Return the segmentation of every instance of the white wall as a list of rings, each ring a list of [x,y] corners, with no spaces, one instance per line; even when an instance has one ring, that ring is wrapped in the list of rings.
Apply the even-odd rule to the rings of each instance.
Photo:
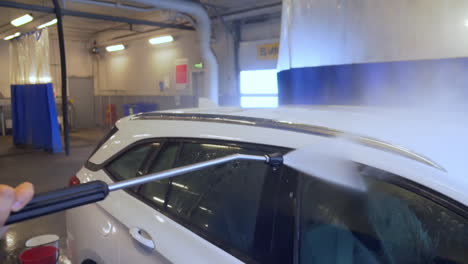
[[[77,40],[65,39],[65,46],[67,65],[67,77],[93,77],[93,70],[92,58],[91,54],[88,49],[86,40],[81,41]],[[57,95],[61,95],[61,78],[60,55],[58,39],[51,36],[50,43],[50,53],[51,73],[55,91]]]
[[[468,19],[468,1],[412,0],[311,0],[304,1],[298,0],[283,0],[283,17],[282,36],[280,56],[280,67],[284,69],[289,68],[288,63],[292,61],[291,67],[300,67],[358,63],[426,59],[468,56],[468,27],[465,25]]]
[[[181,31],[175,31],[170,34],[175,38],[174,42],[157,45],[149,45],[148,39],[155,36],[161,35],[160,33],[150,36],[122,42],[127,46],[126,50],[109,53],[103,49],[100,55],[94,56],[96,72],[98,79],[95,89],[97,94],[150,95],[188,95],[192,94],[190,85],[187,89],[176,89],[175,84],[175,62],[179,59],[188,59],[189,71],[189,81],[191,76],[191,71],[194,64],[200,61],[198,40],[195,32]],[[169,80],[168,90],[160,91],[159,82],[165,82]]]
[[[188,95],[192,94],[191,89],[180,91],[174,89],[174,60],[181,58],[187,58],[189,62],[189,73],[193,64],[201,61],[197,36],[195,32],[181,31],[173,31],[172,33],[176,39],[173,43],[153,46],[147,42],[148,37],[126,41],[128,48],[124,51],[113,53],[107,53],[104,49],[99,56],[93,55],[89,52],[90,46],[86,40],[66,39],[67,70],[68,76],[83,77],[97,76],[95,84],[95,94],[100,95]],[[219,63],[220,71],[220,96],[238,98],[237,79],[234,61],[234,46],[232,35],[224,30],[223,26],[215,25],[215,31],[216,37],[212,44]],[[241,41],[252,41],[279,37],[279,19],[267,22],[244,25],[241,31]],[[3,40],[0,44],[0,91],[9,97],[10,92],[9,73],[8,42]],[[57,95],[61,95],[60,60],[57,36],[51,36],[50,44],[51,54],[51,72],[55,91]],[[159,82],[168,78],[170,82],[169,89],[163,92],[159,91]],[[113,37],[106,34],[105,39],[110,39]]]
[[[191,95],[191,90],[178,91],[174,89],[174,61],[179,58],[188,58],[190,67],[201,60],[198,41],[195,32],[181,31],[171,31],[176,39],[173,43],[156,46],[149,45],[147,41],[150,37],[142,36],[138,39],[121,41],[128,46],[126,50],[113,53],[108,53],[104,51],[93,59],[97,70],[94,74],[99,77],[96,86],[96,94],[107,95]],[[219,63],[219,96],[225,98],[229,98],[229,104],[236,104],[238,100],[237,81],[234,58],[235,54],[232,35],[221,23],[214,23],[214,37],[212,46]],[[280,19],[274,19],[266,22],[243,25],[241,29],[241,41],[251,41],[271,39],[278,39],[280,31]],[[112,35],[107,34],[97,38],[99,46],[112,44],[118,44],[117,40],[112,43],[104,40],[112,39]],[[159,81],[163,81],[169,77],[170,81],[170,89],[160,93],[159,86]],[[155,36],[165,34],[155,32]]]

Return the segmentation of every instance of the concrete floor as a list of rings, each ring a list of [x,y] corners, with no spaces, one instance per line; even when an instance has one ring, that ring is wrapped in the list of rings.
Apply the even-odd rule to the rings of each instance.
[[[64,187],[68,186],[68,181],[79,169],[84,163],[99,140],[105,134],[105,130],[97,129],[91,130],[82,130],[73,132],[70,136],[71,144],[71,156],[66,156],[63,154],[50,154],[43,151],[28,149],[19,149],[13,146],[11,136],[4,137],[0,136],[0,183],[15,186],[24,181],[28,181],[34,184],[37,193]],[[32,237],[44,234],[56,234],[61,238],[60,243],[60,249],[61,255],[66,256],[66,243],[65,214],[62,212],[16,224],[9,227],[3,238],[0,239],[0,263],[7,264],[19,263],[18,256],[25,248],[25,241]],[[61,258],[61,263],[67,263],[66,258]]]

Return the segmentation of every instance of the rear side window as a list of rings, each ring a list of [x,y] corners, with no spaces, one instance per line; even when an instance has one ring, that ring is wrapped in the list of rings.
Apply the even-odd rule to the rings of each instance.
[[[146,157],[150,151],[154,147],[153,145],[158,143],[148,144],[138,146],[124,153],[117,158],[109,164],[106,168],[112,175],[120,180],[123,180],[135,177],[136,176]]]
[[[367,185],[367,192],[354,191],[317,180],[311,177],[304,178],[300,225],[300,264],[328,263],[387,263],[391,264],[430,263],[464,264],[468,262],[468,221],[459,215],[422,196],[403,188],[379,179],[387,179],[395,176],[373,168],[367,167],[361,170]]]

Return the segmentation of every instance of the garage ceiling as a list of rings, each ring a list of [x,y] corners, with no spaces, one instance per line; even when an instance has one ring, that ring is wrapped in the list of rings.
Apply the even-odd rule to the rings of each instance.
[[[182,24],[187,23],[186,20],[172,12],[161,10],[141,12],[113,7],[85,4],[76,2],[69,0],[62,1],[64,8],[71,10],[99,14],[143,20],[149,21],[162,22],[170,24]],[[65,16],[64,21],[65,36],[68,38],[88,39],[100,32],[115,30],[128,30],[134,32],[142,32],[156,28],[153,26],[131,25],[125,23],[108,21],[84,18]],[[32,31],[39,25],[49,21],[56,17],[52,14],[17,9],[0,7],[0,37],[4,37],[19,31],[21,33]],[[210,14],[214,17],[228,13],[255,8],[273,3],[278,3],[279,0],[185,0],[204,4]],[[9,21],[28,13],[33,15],[34,21],[18,28],[11,25]],[[8,0],[14,2],[49,7],[53,7],[52,0]],[[147,8],[147,6],[130,1],[114,0],[93,0],[93,1],[110,4],[118,3],[134,7]],[[55,30],[50,32],[54,34]]]

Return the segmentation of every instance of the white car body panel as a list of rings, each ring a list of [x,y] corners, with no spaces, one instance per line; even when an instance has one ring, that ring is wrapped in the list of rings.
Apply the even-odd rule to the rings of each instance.
[[[98,204],[72,210],[66,214],[70,233],[69,242],[72,246],[72,260],[82,260],[88,248],[94,249],[105,257],[105,263],[244,263],[239,260],[124,191],[117,191],[110,194],[108,198]],[[269,145],[294,149],[315,148],[336,145],[337,139],[285,130],[245,125],[210,122],[170,120],[130,120],[131,116],[117,121],[118,132],[105,142],[90,159],[91,163],[100,164],[128,146],[143,139],[156,138],[189,138],[212,139]],[[345,144],[340,146],[350,160],[361,163],[393,173],[441,193],[463,204],[468,206],[468,178],[455,175],[412,159],[379,149],[357,144]],[[379,138],[378,128],[368,130],[374,132],[370,135],[362,132],[363,125],[370,120],[378,127],[387,129],[380,119],[373,119],[357,110],[353,111],[346,110],[348,117],[341,116],[342,112],[333,108],[306,109],[271,110],[243,110],[227,108],[228,109],[171,111],[171,113],[204,113],[254,117],[322,126]],[[155,244],[155,250],[149,253],[131,238],[127,229],[132,227],[137,227],[148,232]],[[95,172],[83,168],[77,175],[81,182],[101,180],[112,184],[112,179],[102,170]],[[92,224],[87,217],[95,215],[90,211],[101,211]],[[387,141],[406,142],[400,137],[396,136],[394,141],[383,138]],[[105,235],[103,230],[107,230],[112,226],[110,233]],[[95,232],[100,232],[99,239],[92,240],[98,236]],[[120,249],[116,255],[114,247]]]
[[[101,163],[130,144],[145,138],[158,138],[171,137],[215,139],[260,144],[297,149],[318,145],[334,144],[336,139],[284,130],[258,127],[219,123],[210,123],[194,121],[141,120],[130,120],[126,118],[117,123],[119,131],[105,143],[97,153],[91,157],[90,161],[97,164]],[[354,153],[360,157],[359,162],[370,165],[381,164],[375,168],[383,169],[414,181],[444,194],[464,204],[468,204],[468,196],[465,192],[468,188],[468,178],[452,177],[447,173],[438,170],[434,168],[427,168],[431,173],[424,175],[418,175],[422,172],[415,169],[415,173],[401,173],[408,170],[410,165],[423,169],[428,166],[401,156],[362,146],[355,146]],[[390,164],[387,160],[391,155],[396,161]],[[379,155],[383,157],[378,160]],[[368,154],[369,150],[373,155]],[[405,164],[400,163],[406,160]]]
[[[99,209],[95,204],[85,206],[69,210],[66,212],[67,234],[68,254],[72,263],[80,263],[87,259],[93,259],[99,263],[106,264],[118,263],[118,255],[116,251],[119,241],[116,227],[119,223],[112,219],[112,216],[104,211]]]
[[[122,223],[121,227],[116,229],[106,241],[111,240],[119,242],[118,248],[125,249],[124,255],[119,252],[117,261],[108,263],[133,263],[137,258],[138,264],[155,263],[227,263],[231,264],[244,263],[195,234],[149,206],[123,191],[120,190],[115,192],[110,193],[106,199],[92,206],[96,207],[94,211],[104,210],[114,217],[118,222]],[[154,251],[149,251],[136,242],[132,240],[129,234],[129,228],[137,227],[148,232],[153,239],[156,247]],[[101,180],[107,183],[112,183],[112,181],[102,170],[95,172],[91,172],[84,168],[79,172],[77,176],[83,183],[95,180]],[[87,248],[92,248],[102,256],[106,256],[113,255],[114,260],[115,251],[108,252],[109,245],[104,245],[105,241],[99,240],[93,242],[88,239],[86,241]],[[106,227],[108,222],[112,222],[113,219],[108,219],[96,226],[91,226],[80,228],[80,232],[88,233],[85,237],[96,237],[96,231]],[[72,211],[68,216],[77,218],[84,222],[88,222]],[[95,215],[94,213],[82,212],[85,215]],[[120,225],[113,223],[114,228]],[[77,231],[77,226],[73,228]]]

